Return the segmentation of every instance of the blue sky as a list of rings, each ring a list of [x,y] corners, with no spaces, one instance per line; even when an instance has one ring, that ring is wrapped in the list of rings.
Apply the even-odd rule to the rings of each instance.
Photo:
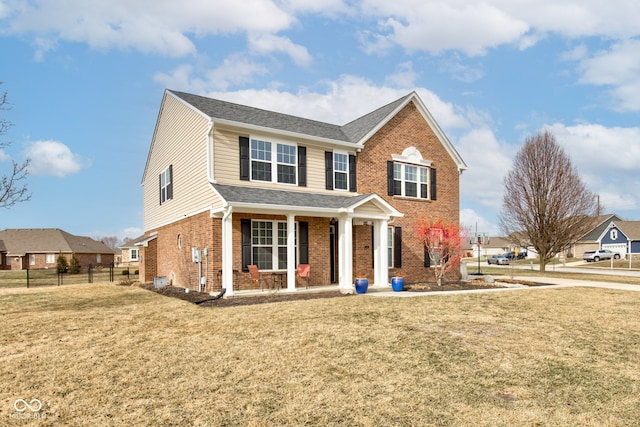
[[[606,212],[616,213],[627,220],[640,220],[640,113],[640,3],[622,0],[538,1],[464,0],[249,0],[241,2],[184,0],[180,2],[168,0],[0,0],[0,90],[7,91],[13,108],[0,114],[14,125],[1,141],[13,144],[0,152],[0,173],[7,173],[11,160],[32,159],[28,181],[32,200],[0,211],[0,229],[57,227],[79,235],[133,237],[143,233],[141,179],[164,88],[186,91],[342,125],[415,89],[470,168],[461,175],[461,220],[464,225],[498,235],[497,217],[502,205],[504,175],[526,136],[550,127],[589,189],[598,194]]]

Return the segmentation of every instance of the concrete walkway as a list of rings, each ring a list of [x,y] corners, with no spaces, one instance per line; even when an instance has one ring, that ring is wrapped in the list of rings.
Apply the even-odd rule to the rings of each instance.
[[[395,292],[391,290],[383,289],[369,288],[369,291],[364,295],[376,297],[398,297],[402,298],[411,297],[420,297],[433,295],[452,294],[497,292],[514,291],[526,289],[552,289],[572,287],[591,287],[620,290],[629,291],[640,291],[640,284],[635,285],[631,284],[571,279],[547,277],[523,276],[522,277],[514,276],[512,280],[521,280],[527,282],[547,283],[551,286],[511,286],[503,288],[497,288],[470,290],[450,291],[414,292]]]

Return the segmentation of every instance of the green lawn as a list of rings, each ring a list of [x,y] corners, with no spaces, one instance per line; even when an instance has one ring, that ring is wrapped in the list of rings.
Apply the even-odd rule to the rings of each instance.
[[[40,399],[39,425],[184,425],[269,426],[273,425],[408,426],[630,426],[640,420],[640,293],[584,288],[523,290],[474,294],[433,295],[415,298],[389,298],[361,295],[345,298],[325,299],[223,308],[203,308],[134,287],[101,284],[27,289],[0,289],[0,312],[5,325],[0,340],[0,425],[24,425],[13,406],[17,399]]]

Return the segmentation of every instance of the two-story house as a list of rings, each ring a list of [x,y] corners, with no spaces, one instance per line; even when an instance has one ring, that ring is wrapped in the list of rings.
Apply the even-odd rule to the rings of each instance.
[[[311,267],[310,286],[336,284],[341,288],[351,288],[355,277],[367,277],[373,285],[387,285],[391,275],[402,274],[408,282],[433,280],[423,245],[415,235],[415,224],[421,216],[459,221],[459,177],[466,165],[416,93],[412,93],[342,126],[302,118],[176,91],[167,90],[164,94],[143,177],[145,238],[139,242],[141,280],[148,281],[160,275],[175,285],[196,288],[205,282],[209,291],[225,287],[228,294],[255,286],[246,272],[248,264],[256,265],[266,275],[277,273],[290,291],[297,287],[296,266],[308,263]]]

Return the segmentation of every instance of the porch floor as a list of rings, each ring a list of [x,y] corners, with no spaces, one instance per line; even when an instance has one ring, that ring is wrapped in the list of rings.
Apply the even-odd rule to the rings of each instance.
[[[261,290],[257,289],[245,290],[240,290],[234,291],[234,295],[232,296],[225,295],[224,298],[235,298],[270,295],[288,295],[293,294],[297,295],[304,294],[341,291],[337,284],[332,285],[314,286],[308,288],[302,287],[296,288],[296,291],[290,291],[286,288],[276,289],[267,289]],[[392,288],[389,286],[369,286],[367,292],[389,291]],[[212,292],[211,295],[216,295],[218,292]],[[353,289],[353,293],[355,293],[355,289]]]

